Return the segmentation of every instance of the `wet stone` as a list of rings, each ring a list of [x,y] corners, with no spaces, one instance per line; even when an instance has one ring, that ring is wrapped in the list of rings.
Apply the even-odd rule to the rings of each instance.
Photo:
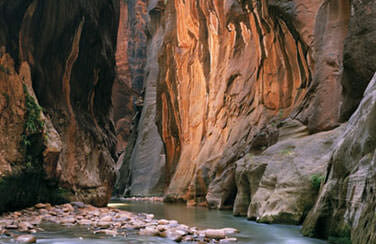
[[[82,202],[71,202],[71,205],[74,207],[80,208],[84,208],[85,206],[86,205]]]
[[[227,238],[220,240],[219,243],[222,244],[232,243],[237,242],[237,239],[235,238]]]
[[[179,224],[177,220],[155,219],[153,214],[135,214],[125,211],[109,208],[98,208],[88,205],[83,206],[79,203],[70,203],[51,207],[47,204],[38,204],[33,208],[3,215],[0,219],[0,234],[7,234],[13,237],[17,233],[23,232],[28,233],[34,233],[44,231],[38,226],[45,221],[68,226],[83,225],[96,234],[101,234],[115,236],[121,235],[125,236],[127,231],[132,230],[139,230],[139,235],[154,236],[160,236],[178,242],[192,242],[197,243],[201,242],[208,243],[217,243],[222,239],[222,243],[232,242],[237,239],[226,236],[239,232],[232,228],[199,230],[197,227],[190,227],[186,225]]]
[[[17,241],[15,242],[22,243],[36,243],[36,237],[32,235],[22,235],[18,236],[15,240]]]
[[[139,231],[139,235],[150,236],[155,236],[159,235],[159,231],[156,229],[151,227],[147,227],[147,228],[142,229]]]
[[[35,205],[35,208],[39,209],[51,207],[51,205],[49,204],[39,203]]]
[[[112,221],[112,217],[110,216],[105,216],[101,218],[100,221],[101,222],[111,222]]]
[[[9,224],[11,225],[8,225],[4,228],[9,229],[11,230],[12,229],[17,229],[18,227],[18,226],[14,224]]]

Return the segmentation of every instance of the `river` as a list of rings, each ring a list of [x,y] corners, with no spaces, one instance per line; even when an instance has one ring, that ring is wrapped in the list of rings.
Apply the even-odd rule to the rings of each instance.
[[[211,210],[204,208],[189,208],[182,204],[169,204],[158,202],[134,201],[113,201],[109,206],[133,212],[153,213],[157,219],[165,219],[176,220],[180,223],[201,228],[219,228],[230,227],[238,229],[241,232],[235,235],[239,243],[270,244],[325,244],[326,242],[321,240],[306,238],[300,234],[300,227],[296,226],[259,224],[245,219],[241,217],[234,217],[230,211]],[[63,227],[59,225],[46,224],[42,226],[46,231],[36,234],[38,239],[37,243],[52,244],[112,244],[119,243],[142,244],[148,243],[152,244],[163,243],[176,243],[163,238],[140,236],[135,232],[131,233],[126,237],[121,236],[115,237],[111,237],[103,235],[95,235],[87,231],[86,227]],[[0,243],[11,243],[4,240],[3,242],[0,237]]]

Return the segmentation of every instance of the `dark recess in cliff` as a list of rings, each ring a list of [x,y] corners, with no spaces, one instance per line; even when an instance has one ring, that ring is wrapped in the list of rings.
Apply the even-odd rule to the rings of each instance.
[[[32,81],[32,88],[35,92],[39,104],[43,107],[43,111],[58,133],[63,144],[62,150],[57,155],[54,162],[44,162],[50,177],[57,179],[61,184],[72,192],[72,199],[80,200],[97,205],[105,205],[110,197],[115,178],[114,164],[115,152],[115,144],[114,127],[110,120],[111,98],[111,90],[115,75],[115,52],[117,32],[119,20],[119,2],[115,0],[60,0],[56,1],[22,0],[7,1],[0,0],[0,47],[5,45],[5,50],[10,53],[15,62],[17,67],[24,61],[31,67]]]

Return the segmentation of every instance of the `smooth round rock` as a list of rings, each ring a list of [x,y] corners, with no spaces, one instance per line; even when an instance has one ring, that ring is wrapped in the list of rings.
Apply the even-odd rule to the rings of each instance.
[[[224,230],[220,229],[208,229],[204,231],[206,237],[210,239],[222,239],[226,238],[226,234]]]
[[[21,243],[36,243],[36,237],[32,235],[21,235],[16,238],[16,242]]]
[[[224,244],[237,242],[237,239],[235,238],[225,238],[227,239],[223,239],[219,241],[219,243]]]

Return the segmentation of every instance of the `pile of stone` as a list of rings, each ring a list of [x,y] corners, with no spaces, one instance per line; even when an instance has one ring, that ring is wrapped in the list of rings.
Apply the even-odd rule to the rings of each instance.
[[[31,235],[38,232],[45,231],[39,226],[43,223],[53,223],[65,226],[83,225],[95,234],[101,234],[113,236],[122,236],[126,237],[128,232],[136,232],[141,235],[164,237],[177,242],[222,243],[236,242],[236,238],[229,237],[238,231],[232,228],[216,229],[208,229],[200,230],[195,227],[190,227],[180,224],[176,220],[154,219],[154,215],[141,213],[137,214],[113,208],[98,208],[79,202],[73,202],[67,204],[52,206],[49,204],[38,203],[33,207],[20,211],[5,214],[0,217],[0,235],[5,235],[14,238],[17,242],[30,243],[36,242],[35,236]],[[22,233],[25,235],[18,235]]]

